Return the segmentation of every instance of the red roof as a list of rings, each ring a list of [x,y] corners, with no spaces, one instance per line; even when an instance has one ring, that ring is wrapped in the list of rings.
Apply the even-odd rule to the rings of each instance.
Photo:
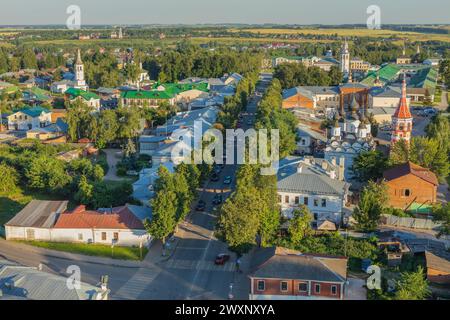
[[[434,173],[427,169],[410,162],[397,166],[384,172],[383,176],[386,181],[390,181],[409,174],[412,174],[428,182],[437,186],[439,185],[438,179]]]
[[[85,206],[79,206],[74,211],[61,214],[53,228],[60,229],[90,229],[94,228],[105,229],[145,229],[143,224],[138,217],[137,217],[126,207],[121,207],[113,209],[113,213],[107,213],[96,211],[90,211],[85,209]]]
[[[406,82],[404,78],[402,88],[402,97],[401,97],[399,105],[396,110],[393,117],[403,119],[408,119],[412,118],[407,102],[406,89]]]

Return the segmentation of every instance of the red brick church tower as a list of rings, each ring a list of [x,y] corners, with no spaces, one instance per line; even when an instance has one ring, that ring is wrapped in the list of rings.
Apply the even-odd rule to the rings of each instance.
[[[413,118],[408,106],[406,94],[406,81],[404,77],[402,87],[402,94],[399,105],[396,110],[392,118],[392,124],[391,145],[393,145],[398,141],[402,139],[406,141],[409,144],[412,134]]]

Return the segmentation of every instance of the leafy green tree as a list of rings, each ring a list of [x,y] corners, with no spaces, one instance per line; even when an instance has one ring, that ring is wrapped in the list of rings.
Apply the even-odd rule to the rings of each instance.
[[[91,108],[80,100],[77,100],[72,103],[68,103],[67,110],[66,121],[68,125],[68,133],[70,140],[75,142],[82,138],[85,138],[91,136],[90,131],[92,128],[93,117],[91,113]]]
[[[395,296],[395,300],[424,300],[430,296],[430,292],[427,281],[424,276],[424,272],[423,267],[419,266],[416,272],[408,272],[402,273],[401,277],[399,281],[397,281],[397,290]]]
[[[339,85],[343,80],[343,74],[338,66],[332,66],[329,72],[330,82],[331,85]]]
[[[417,164],[421,166],[429,169],[434,172],[438,176],[443,178],[448,176],[449,168],[448,154],[447,150],[441,149],[441,145],[437,139],[422,137],[414,137],[411,142],[410,153],[410,161]]]
[[[312,214],[306,206],[302,205],[299,209],[295,209],[292,213],[293,217],[290,219],[289,224],[288,230],[289,234],[289,238],[292,243],[296,245],[300,244],[301,241],[310,234],[311,230]]]
[[[389,162],[390,166],[393,166],[403,164],[409,161],[409,147],[407,141],[403,139],[402,139],[398,141],[392,146],[389,156]]]
[[[251,245],[255,244],[257,234],[259,227],[259,209],[253,205],[258,203],[258,196],[255,188],[251,188],[244,191],[235,193],[229,198],[225,202],[221,210],[222,212],[219,219],[219,232],[229,246],[234,250],[240,253],[245,253]]]
[[[128,139],[136,137],[138,135],[140,128],[140,124],[141,116],[140,112],[135,108],[129,108],[123,107],[117,109],[117,113],[119,125],[118,135],[117,138],[124,139]]]
[[[153,214],[151,222],[146,221],[145,226],[149,234],[155,238],[161,240],[165,244],[167,238],[174,230],[177,224],[177,220],[176,216],[177,210],[177,197],[175,192],[171,191],[167,191],[162,190],[156,193],[155,198],[151,200],[151,205]]]
[[[106,147],[106,144],[112,142],[118,136],[119,125],[115,111],[111,110],[105,110],[100,113],[98,132],[98,137],[96,141],[96,146],[101,149]]]
[[[64,192],[66,187],[72,180],[71,176],[67,173],[63,162],[57,159],[46,156],[40,156],[32,160],[30,165],[26,172],[26,176],[30,187],[41,191],[52,192]]]
[[[38,68],[36,56],[33,50],[29,48],[26,48],[23,52],[21,56],[21,67],[24,69],[36,69]]]
[[[4,163],[0,162],[0,194],[11,193],[13,193],[17,188],[18,183],[19,179],[19,176],[15,168]]]
[[[442,226],[439,235],[449,235],[450,233],[450,204],[448,201],[446,204],[442,204],[436,205],[433,209],[433,219],[434,221],[442,223]]]
[[[184,220],[187,215],[190,211],[190,207],[194,198],[194,196],[186,178],[183,174],[176,172],[173,177],[174,181],[174,186],[176,186],[176,190],[177,212],[176,216],[178,222]]]
[[[372,180],[374,181],[382,177],[383,171],[387,168],[388,162],[385,156],[381,152],[377,151],[367,151],[361,153],[355,158],[352,169],[356,176],[358,180],[362,182]]]
[[[94,186],[89,183],[86,177],[87,176],[82,175],[80,179],[80,181],[78,185],[78,190],[75,195],[75,197],[74,197],[77,202],[85,205],[89,205],[92,201],[94,189]]]
[[[134,83],[139,79],[139,76],[141,71],[140,66],[134,63],[128,63],[125,68],[124,70],[125,76],[128,80]]]
[[[125,146],[124,147],[124,153],[125,157],[129,158],[136,154],[136,147],[134,143],[131,139],[128,139],[128,140]]]
[[[378,221],[386,206],[388,201],[387,187],[384,182],[378,184],[370,180],[368,184],[362,191],[358,205],[353,212],[353,218],[358,222],[357,227],[362,230],[366,230],[368,231],[375,230],[378,225]]]
[[[260,175],[258,170],[260,166],[257,166],[255,173],[256,174],[255,181],[255,185],[258,191],[261,204],[260,206],[259,217],[260,224],[258,232],[261,246],[266,247],[273,244],[280,227],[280,209],[278,204],[277,183],[277,179],[275,175],[269,176]]]

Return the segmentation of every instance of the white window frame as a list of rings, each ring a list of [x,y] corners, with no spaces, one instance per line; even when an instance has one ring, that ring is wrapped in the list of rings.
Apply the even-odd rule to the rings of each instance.
[[[265,291],[266,287],[265,289],[265,280],[257,280],[257,291],[261,292]],[[260,283],[264,284],[263,285],[263,289],[260,289]]]

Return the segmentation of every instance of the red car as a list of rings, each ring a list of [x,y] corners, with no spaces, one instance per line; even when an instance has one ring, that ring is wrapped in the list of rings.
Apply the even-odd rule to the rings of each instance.
[[[215,264],[218,265],[224,265],[229,259],[230,261],[230,255],[224,254],[220,254],[216,257],[215,262]]]

